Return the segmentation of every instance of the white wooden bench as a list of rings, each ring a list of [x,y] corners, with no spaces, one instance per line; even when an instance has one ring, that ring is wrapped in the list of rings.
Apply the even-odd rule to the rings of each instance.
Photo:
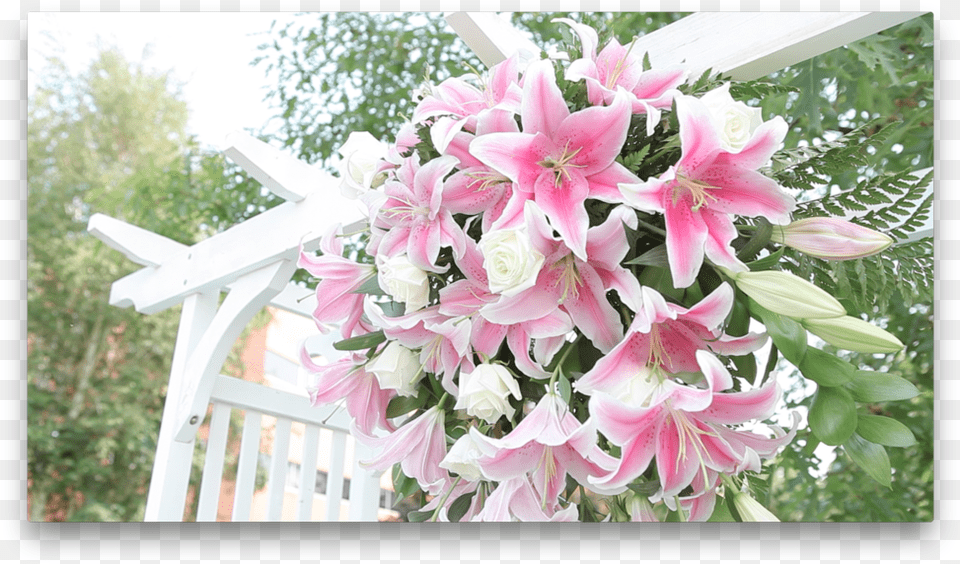
[[[180,521],[183,517],[197,433],[212,404],[205,463],[199,489],[197,520],[214,520],[217,514],[230,409],[245,411],[232,515],[232,520],[249,520],[264,417],[275,419],[267,492],[269,500],[265,519],[281,519],[292,427],[304,426],[295,519],[312,520],[318,453],[328,453],[327,492],[341,491],[345,467],[350,469],[349,508],[344,517],[350,520],[376,520],[380,495],[378,475],[359,467],[355,460],[366,456],[362,448],[349,449],[347,414],[310,407],[304,397],[219,375],[228,351],[251,317],[267,304],[308,316],[316,304],[310,290],[290,284],[300,244],[315,249],[324,225],[355,220],[329,202],[339,194],[338,180],[311,166],[239,132],[228,138],[224,153],[287,202],[190,247],[98,213],[89,220],[89,231],[145,268],[114,282],[109,303],[150,314],[182,303],[182,312],[145,516],[146,520]],[[639,39],[634,49],[648,52],[657,65],[685,63],[694,77],[708,67],[740,79],[756,78],[921,15],[907,12],[863,13],[740,13],[698,13]],[[527,61],[538,57],[539,49],[494,13],[455,13],[446,15],[449,23],[489,67],[519,50]],[[327,503],[326,519],[343,519],[340,503]],[[322,349],[331,343],[318,341]]]

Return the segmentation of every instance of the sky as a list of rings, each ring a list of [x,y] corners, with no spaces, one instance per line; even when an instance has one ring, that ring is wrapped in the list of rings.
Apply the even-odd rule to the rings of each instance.
[[[254,68],[250,64],[259,53],[256,48],[266,37],[272,21],[285,22],[297,17],[291,13],[224,13],[214,12],[192,13],[164,12],[143,13],[125,12],[32,12],[28,22],[28,62],[30,83],[43,71],[45,55],[59,55],[74,73],[84,72],[101,47],[117,46],[128,60],[141,61],[149,68],[170,72],[183,85],[182,92],[190,110],[189,131],[196,134],[202,145],[219,148],[227,134],[234,130],[259,129],[267,125],[273,113],[264,98],[270,85],[262,64]]]

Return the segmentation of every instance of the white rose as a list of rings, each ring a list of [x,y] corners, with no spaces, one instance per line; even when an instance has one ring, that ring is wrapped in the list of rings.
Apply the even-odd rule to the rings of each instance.
[[[471,427],[469,432],[460,437],[451,447],[438,466],[458,475],[468,481],[475,482],[485,478],[477,461],[484,456],[495,454],[496,449],[483,442],[482,436],[478,439],[475,435],[480,435],[476,428]]]
[[[511,418],[516,411],[509,403],[508,396],[513,395],[517,400],[521,399],[519,387],[516,380],[504,366],[497,364],[480,364],[472,373],[461,373],[460,377],[459,394],[455,409],[465,409],[469,415],[478,417],[491,424],[495,423],[503,414]]]
[[[535,284],[545,257],[533,247],[525,231],[521,229],[503,229],[486,233],[482,236],[478,246],[484,257],[483,266],[487,274],[490,291],[511,297],[531,287]]]
[[[378,381],[381,389],[394,389],[402,396],[416,396],[414,388],[417,382],[424,377],[424,372],[421,367],[417,354],[393,340],[382,351],[375,359],[366,366],[366,370],[374,374]]]
[[[429,302],[429,284],[426,272],[411,263],[404,253],[390,258],[378,257],[378,272],[380,287],[385,291],[396,301],[406,304],[405,313],[410,313],[424,307]]]
[[[387,175],[376,172],[381,162],[388,154],[388,146],[378,140],[366,132],[352,132],[348,138],[347,142],[342,145],[338,151],[343,158],[340,164],[341,192],[344,196],[353,199],[382,183]]]
[[[755,131],[763,122],[761,109],[748,106],[742,102],[735,101],[729,93],[729,83],[724,85],[705,94],[700,98],[710,111],[719,134],[722,149],[731,153],[739,153],[751,139]]]

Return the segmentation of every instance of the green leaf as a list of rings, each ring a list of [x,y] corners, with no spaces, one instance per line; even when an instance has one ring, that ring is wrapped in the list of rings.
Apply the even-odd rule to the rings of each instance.
[[[751,271],[769,270],[778,265],[786,247],[780,247],[777,251],[757,260],[747,263],[747,265]]]
[[[418,523],[423,522],[431,518],[434,512],[432,511],[412,511],[407,514],[407,518],[408,522],[414,523]]]
[[[815,395],[808,417],[810,428],[820,441],[826,444],[834,446],[842,444],[853,434],[857,427],[857,420],[856,405],[849,393],[844,388],[826,387],[820,387]]]
[[[557,382],[558,388],[560,395],[564,402],[569,405],[572,392],[570,383],[563,370],[561,370],[558,376]]]
[[[424,405],[427,399],[427,393],[421,393],[416,397],[400,396],[395,396],[389,403],[386,410],[386,418],[392,418],[397,417],[408,413]],[[423,388],[422,392],[427,392],[426,388]]]
[[[749,333],[750,319],[750,315],[747,298],[742,292],[737,292],[733,306],[727,320],[726,327],[724,332],[729,335],[738,337],[743,336]]]
[[[879,445],[868,441],[854,433],[843,445],[844,450],[857,465],[876,481],[887,488],[891,488],[891,469],[889,457],[885,449]]]
[[[715,504],[713,512],[707,522],[737,522],[739,521],[734,515],[730,507],[731,503],[726,501],[725,503],[719,503]]]
[[[858,418],[857,434],[871,442],[886,446],[897,447],[908,447],[916,444],[916,440],[909,428],[899,421],[889,417],[865,414],[861,414]]]
[[[731,517],[735,522],[744,522],[738,511],[735,505],[734,500],[735,492],[729,489],[726,489],[723,496],[725,501],[724,505]]]
[[[381,296],[388,295],[380,288],[378,278],[377,276],[372,276],[351,293]]]
[[[852,378],[856,370],[852,364],[834,355],[815,348],[809,348],[801,362],[799,368],[804,377],[815,382],[819,385],[825,387],[832,387],[841,386]]]
[[[641,255],[622,264],[627,265],[633,265],[635,264],[647,266],[652,266],[662,268],[669,268],[668,258],[665,244],[661,244],[647,251]]]
[[[627,488],[641,496],[649,497],[658,491],[660,487],[659,481],[641,481],[639,482],[634,482],[627,484]]]
[[[386,341],[383,330],[378,331],[354,337],[336,342],[333,346],[336,350],[345,351],[350,351],[365,350],[376,346]]]
[[[807,352],[807,333],[800,323],[788,317],[771,312],[758,304],[752,297],[749,301],[749,308],[750,312],[758,315],[765,326],[767,332],[782,355],[794,365],[799,366]]]
[[[400,464],[394,464],[392,471],[392,479],[395,495],[398,502],[408,497],[419,490],[419,485],[416,480],[403,474]]]
[[[849,390],[856,401],[863,402],[878,402],[904,400],[916,397],[919,393],[918,389],[910,382],[898,376],[889,373],[870,371],[856,371],[849,382],[844,385]]]
[[[386,317],[398,317],[405,314],[405,304],[400,302],[390,301],[386,302],[380,302],[378,304]]]
[[[674,287],[671,275],[668,269],[654,266],[647,266],[641,273],[638,279],[642,286],[647,286],[656,290],[663,295],[674,299],[678,301],[682,299],[684,291]]]
[[[476,493],[476,490],[462,495],[452,502],[448,510],[448,517],[451,522],[459,522],[469,508],[473,497]]]
[[[737,375],[745,379],[750,382],[756,382],[757,372],[757,363],[755,355],[752,353],[745,354],[747,355],[731,357],[731,360],[737,368]]]

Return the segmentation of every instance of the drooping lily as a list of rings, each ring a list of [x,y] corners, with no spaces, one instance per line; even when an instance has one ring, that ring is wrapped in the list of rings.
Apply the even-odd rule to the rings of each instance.
[[[705,484],[710,482],[709,470],[731,474],[748,469],[758,471],[760,459],[772,456],[778,448],[792,440],[795,428],[788,433],[773,429],[777,437],[770,439],[751,432],[736,430],[728,426],[766,418],[771,414],[779,397],[780,389],[773,379],[760,388],[742,392],[724,392],[732,387],[733,379],[717,358],[707,351],[700,350],[696,356],[704,376],[705,387],[688,386],[666,379],[658,384],[663,388],[650,394],[658,399],[638,405],[629,405],[603,392],[592,395],[589,406],[591,417],[596,419],[597,429],[613,443],[622,447],[618,468],[606,476],[590,479],[591,484],[609,488],[625,485],[642,474],[655,456],[661,487],[659,497],[666,499],[675,497],[701,473]]]
[[[361,465],[379,470],[386,470],[394,464],[399,463],[404,474],[417,480],[421,487],[426,489],[446,478],[446,471],[438,466],[446,454],[446,443],[444,427],[445,412],[437,406],[433,406],[411,421],[406,422],[398,429],[385,437],[373,437],[352,426],[351,433],[361,442],[374,449],[383,449],[380,453],[370,459],[361,461]]]
[[[397,178],[386,182],[383,189],[388,198],[380,205],[378,218],[385,231],[375,251],[380,255],[391,257],[406,252],[410,261],[423,270],[437,272],[445,271],[435,264],[442,246],[451,247],[455,255],[462,255],[465,235],[448,210],[441,206],[443,179],[458,163],[457,159],[447,156],[434,159],[422,166],[417,164],[415,157],[409,158],[397,173]]]
[[[522,477],[529,473],[542,507],[552,507],[565,486],[566,475],[570,474],[582,484],[587,484],[588,476],[598,477],[612,471],[617,461],[598,447],[596,431],[592,424],[581,424],[571,412],[565,402],[554,393],[548,392],[512,431],[499,440],[479,436],[479,440],[496,449],[496,454],[478,459],[483,475],[492,480],[501,481]],[[624,488],[619,485],[597,488],[597,492],[615,494],[622,492]]]
[[[515,183],[501,173],[489,167],[469,152],[470,144],[476,137],[493,133],[519,133],[519,128],[512,112],[500,111],[482,112],[476,123],[476,134],[460,131],[453,137],[443,154],[457,158],[460,162],[459,169],[447,179],[443,187],[442,205],[455,214],[482,215],[481,224],[482,232],[487,233],[493,224],[499,220],[509,204],[512,209],[520,208],[519,218],[522,222],[522,202],[531,198],[526,194],[518,191]],[[509,216],[517,216],[515,212]],[[509,221],[509,217],[502,220]]]
[[[482,112],[500,110],[510,114],[519,114],[522,94],[518,79],[518,56],[515,55],[492,67],[486,76],[480,77],[482,83],[479,88],[457,77],[448,78],[438,85],[430,89],[414,110],[412,119],[416,124],[432,118],[436,118],[431,127],[431,136],[435,147],[440,153],[444,153],[452,138],[462,130],[476,132],[478,118]]]
[[[322,332],[330,331],[323,324],[340,324],[342,336],[348,338],[360,332],[365,333],[371,329],[362,326],[361,319],[364,295],[355,293],[365,282],[377,274],[374,265],[361,264],[343,256],[343,245],[340,239],[342,228],[339,224],[326,231],[319,244],[323,255],[317,256],[308,253],[301,248],[297,265],[320,279],[316,287],[317,305],[313,313],[314,319]]]
[[[629,93],[632,114],[647,114],[646,135],[652,135],[657,124],[660,120],[660,110],[669,108],[675,95],[680,94],[676,88],[686,80],[688,72],[678,66],[643,71],[642,54],[632,51],[632,44],[624,47],[614,38],[597,54],[599,39],[595,29],[566,18],[559,18],[552,21],[565,23],[572,27],[580,38],[582,57],[571,62],[565,74],[565,79],[573,81],[585,80],[588,99],[594,105],[611,104],[619,87]]]
[[[692,284],[706,256],[716,264],[736,272],[748,270],[729,245],[738,234],[730,215],[762,217],[777,225],[788,224],[796,201],[774,181],[756,171],[769,160],[786,135],[788,125],[778,116],[760,125],[746,145],[737,154],[723,151],[714,121],[708,108],[699,100],[690,96],[678,96],[676,105],[682,153],[681,160],[659,177],[640,183],[622,183],[620,188],[628,204],[643,211],[663,213],[665,218],[667,251],[674,287],[685,288]]]
[[[562,508],[557,504],[543,505],[529,478],[525,476],[520,476],[500,483],[489,497],[484,502],[483,509],[474,516],[472,521],[483,522],[508,522],[512,521],[533,522],[572,522],[577,520],[578,516],[577,506],[571,503],[567,508]]]
[[[759,349],[766,341],[766,334],[749,334],[742,337],[732,337],[721,332],[720,327],[733,306],[734,293],[729,284],[724,283],[702,300],[689,309],[667,302],[657,291],[643,286],[639,295],[631,299],[642,303],[624,338],[588,372],[574,384],[577,390],[589,395],[599,391],[626,399],[631,397],[641,404],[664,374],[692,373],[699,371],[698,351],[707,350],[726,355],[742,355]]]
[[[366,359],[363,355],[351,355],[326,365],[319,365],[312,359],[305,348],[301,348],[300,355],[301,365],[313,374],[313,380],[307,387],[312,406],[329,404],[345,399],[346,408],[359,429],[371,435],[376,427],[392,431],[396,428],[386,419],[386,409],[389,402],[397,394],[392,390],[382,390],[376,377],[372,372],[364,371],[363,364]]]
[[[566,244],[579,259],[586,260],[586,234],[589,222],[584,202],[589,198],[618,203],[624,199],[616,187],[619,183],[636,182],[636,178],[624,167],[615,161],[624,143],[630,121],[630,106],[625,93],[618,94],[609,106],[588,108],[571,114],[557,85],[552,62],[545,60],[531,64],[524,77],[523,98],[521,110],[522,133],[502,132],[478,136],[470,143],[470,152],[481,161],[516,183],[520,192],[531,194]]]

